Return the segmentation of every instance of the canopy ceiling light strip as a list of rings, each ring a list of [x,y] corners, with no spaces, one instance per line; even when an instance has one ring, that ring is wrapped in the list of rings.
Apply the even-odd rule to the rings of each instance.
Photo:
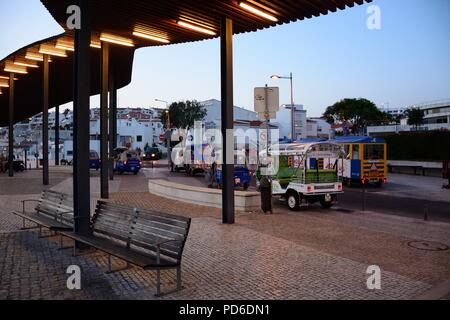
[[[13,68],[6,68],[5,66],[4,71],[6,72],[17,73],[22,74],[26,74],[29,73],[25,70]]]
[[[167,39],[159,37],[144,33],[138,31],[134,31],[133,34],[134,36],[143,38],[151,40],[158,42],[165,43],[169,43],[171,42]]]
[[[69,45],[63,44],[58,44],[54,47],[58,49],[71,51],[75,51],[74,47]]]
[[[5,66],[4,71],[6,72],[23,74],[27,74],[27,68],[23,66],[19,66],[14,64],[14,63],[8,61],[8,62],[5,63]]]
[[[14,65],[28,67],[34,68],[38,68],[39,66],[39,65],[26,62],[18,60],[14,60]]]
[[[245,2],[239,2],[239,6],[248,11],[259,16],[274,22],[277,22],[278,20],[276,17],[261,10]]]
[[[60,57],[67,57],[66,51],[52,46],[46,45],[41,45],[39,51],[39,53],[44,54]]]
[[[217,34],[213,31],[204,27],[202,27],[183,21],[179,20],[178,22],[177,20],[177,24],[185,28],[189,29],[206,34],[215,36]]]
[[[11,78],[8,76],[0,76],[0,80],[1,79],[9,80]],[[19,80],[17,79],[19,78],[14,78],[15,81]]]
[[[96,48],[100,49],[101,47],[101,43],[99,42],[91,42],[90,45],[91,46],[89,47]]]
[[[43,61],[43,55],[38,53],[31,52],[27,52],[25,56],[26,59],[30,60],[39,61]]]
[[[100,40],[102,41],[129,47],[134,47],[134,44],[132,40],[130,39],[114,35],[108,34],[103,34],[100,36]]]

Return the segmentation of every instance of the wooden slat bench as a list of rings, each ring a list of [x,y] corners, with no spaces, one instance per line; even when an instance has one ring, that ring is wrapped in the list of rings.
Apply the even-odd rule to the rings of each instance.
[[[111,255],[127,262],[126,268],[131,264],[147,270],[157,270],[157,283],[156,296],[161,296],[160,269],[176,269],[177,277],[176,289],[170,292],[181,290],[181,262],[183,250],[190,226],[191,219],[174,215],[167,214],[146,209],[134,208],[128,206],[116,204],[99,200],[91,223],[91,232],[86,235],[80,235],[73,232],[62,232],[63,235],[108,254],[108,272],[116,272],[125,268],[111,270]],[[76,254],[76,248],[74,244],[74,254]]]
[[[43,191],[40,199],[28,199],[22,201],[22,212],[18,211],[12,213],[23,218],[23,229],[25,229],[25,221],[27,220],[36,224],[39,229],[39,237],[41,234],[42,226],[52,231],[68,231],[73,229],[74,220],[73,215],[73,200],[72,196],[58,192],[49,190]],[[37,202],[37,204],[33,211],[27,211],[26,206],[28,202]]]

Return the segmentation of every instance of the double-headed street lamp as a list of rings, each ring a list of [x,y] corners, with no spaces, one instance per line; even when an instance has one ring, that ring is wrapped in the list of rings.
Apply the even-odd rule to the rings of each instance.
[[[168,119],[167,117],[168,122],[167,126],[168,128],[166,129],[170,129],[170,117],[169,108],[168,104],[169,104],[167,101],[158,99],[155,99],[155,101],[162,102],[166,104],[166,109],[165,114],[166,112]]]
[[[282,79],[286,79],[290,80],[290,85],[291,103],[291,138],[294,142],[295,136],[295,126],[294,113],[294,109],[293,88],[293,78],[292,71],[289,76],[283,76],[273,75],[272,74],[271,79],[275,80]]]

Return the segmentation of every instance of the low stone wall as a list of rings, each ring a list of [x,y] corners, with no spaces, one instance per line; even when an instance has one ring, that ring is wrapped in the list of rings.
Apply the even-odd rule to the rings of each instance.
[[[389,173],[397,173],[414,175],[418,175],[434,177],[442,177],[442,169],[443,167],[442,162],[435,162],[413,161],[389,160],[387,162]]]
[[[149,192],[158,196],[174,200],[200,205],[218,208],[222,208],[222,193],[220,189],[216,189],[196,187],[167,181],[158,179],[151,179],[149,182]],[[238,211],[243,211],[248,212],[260,210],[260,195],[258,192],[240,191],[235,190],[235,209]]]

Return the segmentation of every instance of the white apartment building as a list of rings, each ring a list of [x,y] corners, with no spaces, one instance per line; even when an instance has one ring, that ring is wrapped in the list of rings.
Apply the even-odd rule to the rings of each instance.
[[[307,121],[307,138],[317,138],[315,137],[324,138],[328,138],[330,133],[331,127],[331,125],[323,119],[321,118],[308,118]]]
[[[279,135],[281,139],[291,139],[291,127],[292,129],[291,120],[291,105],[281,105],[278,112],[277,111],[276,119],[272,119],[270,122],[278,127],[280,131]],[[303,105],[294,105],[294,121],[295,135],[294,140],[305,138],[307,137],[307,123],[306,110],[304,110]]]
[[[206,108],[207,114],[203,120],[207,129],[212,128],[221,129],[221,101],[214,99],[210,99],[199,103]],[[254,111],[248,110],[240,107],[234,106],[233,110],[234,120],[254,121],[258,120],[257,115]]]
[[[156,131],[157,125],[151,122],[145,123],[139,122],[133,118],[128,119],[117,119],[117,146],[126,146],[132,149],[140,148],[143,149],[146,144],[152,145],[154,142],[156,143],[160,142],[153,140],[157,132],[162,132],[162,124],[158,131]],[[91,140],[99,140],[100,134],[100,119],[91,119],[90,126],[90,130]],[[159,140],[159,133],[158,138]]]
[[[418,128],[414,126],[407,125],[407,119],[402,119],[400,125],[376,126],[370,126],[366,129],[368,134],[386,133],[419,130],[425,131],[430,130],[450,130],[450,99],[441,100],[423,103],[413,105],[403,108],[405,110],[412,108],[418,108],[424,111],[424,124]]]

